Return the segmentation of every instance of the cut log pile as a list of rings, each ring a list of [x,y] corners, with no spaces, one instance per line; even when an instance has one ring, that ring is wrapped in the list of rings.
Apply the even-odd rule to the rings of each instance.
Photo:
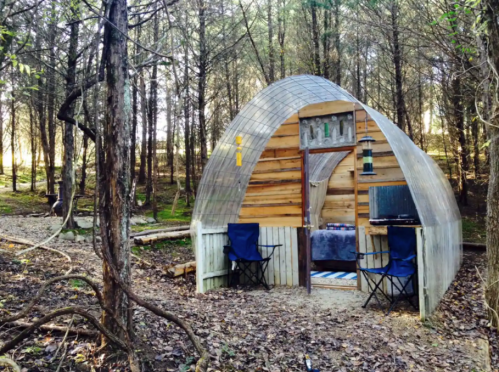
[[[134,243],[138,245],[149,245],[156,242],[160,241],[181,239],[185,238],[190,237],[190,230],[182,230],[184,231],[164,232],[159,232],[141,236],[134,237]]]
[[[196,261],[192,261],[184,264],[180,264],[173,266],[169,267],[167,270],[167,275],[171,277],[176,277],[190,273],[196,271]]]

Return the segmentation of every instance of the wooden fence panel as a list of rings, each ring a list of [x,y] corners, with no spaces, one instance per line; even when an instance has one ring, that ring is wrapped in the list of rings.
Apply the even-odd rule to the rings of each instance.
[[[197,292],[203,293],[211,289],[227,286],[227,273],[229,268],[227,258],[223,251],[223,246],[228,244],[227,228],[209,229],[203,229],[201,222],[196,225],[195,243],[197,267],[196,277],[197,283]],[[271,258],[266,272],[265,279],[269,285],[285,285],[289,286],[298,285],[298,244],[297,229],[290,227],[261,227],[260,232],[259,245],[268,245],[281,244],[284,246],[276,248],[274,254]],[[260,250],[262,257],[267,258],[272,252],[272,248],[265,247],[261,247]]]

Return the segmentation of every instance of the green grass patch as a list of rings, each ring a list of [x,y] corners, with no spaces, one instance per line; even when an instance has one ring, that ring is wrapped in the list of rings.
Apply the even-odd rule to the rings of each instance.
[[[11,214],[12,212],[12,207],[8,205],[4,204],[0,201],[0,213],[3,214]]]
[[[481,243],[485,243],[486,239],[486,226],[485,219],[481,217],[475,217],[477,218],[469,217],[462,217],[462,222],[463,242]]]
[[[179,254],[175,250],[175,248],[182,247],[192,247],[192,242],[190,238],[184,238],[186,239],[171,240],[163,241],[155,243],[153,246],[148,245],[146,246],[136,246],[132,247],[132,253],[139,256],[144,252],[149,251],[155,251],[168,250],[172,257],[175,257]]]
[[[174,215],[172,215],[172,204],[163,204],[158,206],[158,222],[181,222],[190,223],[191,220],[192,208],[194,202],[191,202],[191,206],[187,207],[186,203],[185,198],[179,198],[176,209]],[[153,217],[153,211],[149,211],[145,214],[149,217]]]
[[[85,284],[85,282],[81,280],[77,279],[70,279],[69,283],[72,288],[82,288]]]

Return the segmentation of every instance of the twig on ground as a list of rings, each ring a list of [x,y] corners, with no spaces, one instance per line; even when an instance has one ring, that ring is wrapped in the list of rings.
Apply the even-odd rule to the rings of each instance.
[[[0,239],[3,239],[15,243],[25,245],[30,245],[33,247],[14,253],[17,255],[21,255],[27,253],[32,250],[37,248],[53,252],[59,254],[63,256],[67,259],[70,264],[72,264],[72,260],[70,256],[63,252],[59,250],[42,245],[34,243],[28,240],[2,235],[0,235]],[[64,275],[68,275],[73,271],[72,265],[69,270]]]
[[[46,289],[52,284],[58,281],[73,279],[76,279],[84,281],[93,289],[96,295],[98,301],[102,308],[104,308],[104,301],[97,284],[87,277],[80,275],[68,275],[56,277],[49,280],[44,283],[36,295],[26,307],[17,314],[6,318],[0,319],[0,326],[6,323],[15,321],[20,319],[28,315],[29,311],[34,307],[41,297]]]
[[[0,365],[8,366],[12,368],[14,371],[15,372],[21,372],[21,368],[11,359],[4,356],[3,356],[1,357],[0,358]]]
[[[131,256],[140,261],[145,263],[146,264],[150,266],[153,266],[153,264],[149,262],[148,261],[143,259],[136,255],[132,253]]]
[[[158,316],[168,320],[174,323],[186,332],[190,340],[201,357],[196,364],[196,372],[202,372],[207,370],[209,359],[209,355],[188,323],[177,316],[173,313],[162,309],[144,300],[133,292],[123,281],[119,275],[118,271],[114,265],[109,251],[104,244],[103,247],[103,255],[110,269],[110,272],[114,280],[128,296],[132,300],[140,306],[145,308]]]
[[[101,334],[97,331],[89,329],[77,328],[70,328],[69,333],[72,334],[80,335],[88,337],[97,337]],[[63,326],[51,325],[45,324],[41,326],[40,325],[39,329],[50,332],[63,332],[68,331],[67,327]],[[5,323],[4,326],[11,327],[27,328],[31,327],[34,323],[30,323],[21,321],[15,321],[13,322]]]
[[[59,363],[57,368],[55,372],[59,372],[61,368],[67,354],[67,345],[64,345],[64,351],[62,355]]]
[[[13,339],[3,344],[0,348],[0,354],[4,354],[15,347],[37,329],[41,326],[60,316],[67,315],[72,315],[76,314],[81,316],[86,319],[104,335],[108,339],[113,343],[126,352],[130,352],[129,347],[124,342],[102,325],[98,319],[83,309],[78,307],[68,307],[64,308],[58,309],[41,318],[23,331]]]
[[[56,358],[59,352],[61,347],[65,344],[66,340],[72,325],[74,321],[74,315],[73,315],[70,322],[68,326],[65,334],[54,355],[51,359],[51,362],[53,362]],[[58,367],[57,370],[58,371],[59,370],[62,363],[63,358],[64,360],[64,354],[62,358],[61,357],[61,362]]]

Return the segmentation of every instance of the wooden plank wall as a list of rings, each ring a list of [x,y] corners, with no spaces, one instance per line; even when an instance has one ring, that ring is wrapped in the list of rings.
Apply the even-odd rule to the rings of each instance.
[[[227,286],[227,271],[229,267],[226,255],[223,252],[223,246],[229,243],[226,229],[203,229],[201,224],[198,222],[196,237],[196,257],[197,269],[196,273],[197,289],[198,293],[203,293],[209,290]],[[298,260],[298,234],[296,228],[288,227],[261,227],[260,232],[259,245],[272,245],[282,244],[282,246],[276,248],[269,262],[265,275],[265,279],[269,285],[296,286],[299,284]],[[264,258],[268,257],[272,252],[272,248],[268,247],[260,247],[260,252]]]
[[[302,162],[299,150],[299,122],[298,115],[294,115],[283,123],[270,139],[254,170],[249,183],[240,213],[239,223],[256,222],[265,227],[298,227],[302,226],[302,188],[301,184],[302,168]]]
[[[368,193],[369,187],[374,186],[405,185],[407,184],[404,176],[396,158],[392,150],[385,137],[375,122],[368,117],[367,120],[368,130],[368,134],[376,140],[373,144],[373,163],[374,171],[378,174],[371,176],[361,176],[363,166],[362,157],[362,146],[360,143],[357,148],[357,212],[357,225],[362,226],[369,227],[369,198]],[[365,135],[365,121],[367,113],[363,110],[356,112],[357,128],[357,141]]]
[[[227,228],[213,229],[203,229],[202,224],[198,221],[196,232],[196,278],[197,292],[202,293],[215,288],[224,287],[228,286],[227,275],[228,264],[226,255],[223,252],[223,246],[228,244]]]
[[[355,179],[354,174],[355,154],[351,151],[339,164],[334,170],[329,181],[326,199],[322,211],[323,224],[329,223],[342,223],[355,224]]]

